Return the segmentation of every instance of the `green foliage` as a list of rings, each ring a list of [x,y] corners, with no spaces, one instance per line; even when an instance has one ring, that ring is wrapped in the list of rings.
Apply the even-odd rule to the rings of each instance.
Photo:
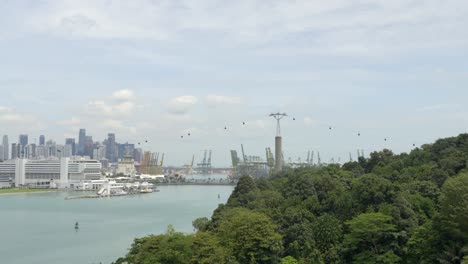
[[[187,235],[177,232],[170,226],[169,226],[166,234],[154,235],[139,239],[135,239],[129,252],[126,257],[117,260],[116,264],[130,263],[135,264],[182,264],[189,263],[192,255],[193,235]]]
[[[230,263],[230,256],[227,249],[221,246],[220,241],[218,237],[212,234],[205,232],[199,232],[195,234],[193,245],[193,254],[191,260],[191,264],[209,264],[214,263],[223,264]]]
[[[282,249],[281,236],[275,231],[276,227],[266,215],[241,208],[234,208],[224,212],[222,219],[219,224],[218,233],[222,245],[229,249],[235,258],[241,263],[271,263],[277,260]]]
[[[391,245],[395,238],[394,233],[396,230],[396,226],[391,223],[392,217],[381,213],[363,213],[350,220],[345,222],[349,229],[349,233],[344,236],[344,244],[349,251],[354,255],[353,259],[355,263],[397,263],[395,262],[381,262],[385,261],[395,260],[395,256],[391,250]]]
[[[227,205],[232,206],[244,206],[254,197],[248,196],[249,193],[257,189],[255,182],[251,177],[247,176],[242,176],[239,180],[237,185],[233,191],[227,202]]]
[[[189,235],[176,232],[170,227],[166,234],[136,239],[127,255],[123,258],[118,259],[116,263],[218,263],[222,264],[281,263],[327,263],[468,263],[468,133],[459,136],[437,140],[434,144],[426,144],[408,153],[396,154],[388,150],[372,152],[369,158],[360,157],[358,161],[318,167],[287,169],[274,175],[270,178],[256,179],[246,176],[242,177],[225,205],[221,203],[210,218],[200,218],[193,221],[193,225],[197,232]]]
[[[281,264],[299,264],[297,260],[293,257],[292,256],[288,256],[281,259]]]
[[[209,219],[205,217],[201,217],[203,218],[198,218],[193,221],[192,220],[192,225],[196,230],[201,231],[206,231],[208,227],[209,223]]]
[[[455,239],[459,239],[468,243],[468,172],[449,179],[448,179],[443,186],[440,198],[440,204],[441,208],[440,213],[440,220],[444,227],[443,228],[447,233],[449,235]]]

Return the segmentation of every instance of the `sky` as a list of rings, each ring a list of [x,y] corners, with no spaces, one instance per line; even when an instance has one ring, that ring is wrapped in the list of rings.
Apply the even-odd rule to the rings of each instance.
[[[356,149],[363,149],[365,154],[388,147],[397,153],[410,151],[412,147],[468,131],[468,1],[444,0],[387,0],[229,1],[164,1],[146,0],[124,1],[102,0],[59,1],[35,0],[0,0],[0,134],[9,134],[10,142],[16,142],[20,133],[28,134],[31,142],[41,134],[62,144],[67,137],[78,137],[78,128],[85,128],[95,141],[103,141],[109,133],[116,133],[116,141],[133,143],[148,140],[143,149],[166,153],[166,165],[181,165],[190,161],[193,154],[199,162],[205,149],[213,149],[213,166],[230,166],[230,149],[239,151],[242,143],[247,155],[265,156],[265,147],[273,148],[276,122],[268,115],[273,112],[284,112],[289,115],[281,123],[285,158],[305,159],[308,150],[319,151],[323,162],[349,160],[349,153],[356,159]]]

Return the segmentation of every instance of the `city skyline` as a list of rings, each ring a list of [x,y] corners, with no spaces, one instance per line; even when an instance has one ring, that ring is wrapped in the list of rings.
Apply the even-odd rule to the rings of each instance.
[[[365,153],[386,147],[397,153],[410,151],[413,146],[466,132],[468,108],[463,99],[468,97],[467,53],[468,41],[464,26],[467,22],[468,3],[457,1],[431,1],[416,3],[401,1],[362,1],[358,4],[347,1],[322,2],[296,1],[286,6],[280,2],[243,2],[215,4],[201,1],[195,5],[176,1],[157,3],[150,1],[113,5],[111,1],[31,1],[3,3],[0,12],[1,65],[0,90],[5,96],[0,96],[0,134],[8,134],[11,142],[20,134],[28,134],[30,143],[41,134],[61,142],[68,138],[77,138],[76,132],[84,127],[95,141],[107,138],[107,133],[115,133],[119,142],[135,142],[148,139],[148,149],[166,153],[168,164],[179,165],[189,162],[194,153],[199,161],[204,149],[213,149],[213,164],[230,165],[230,149],[239,150],[242,143],[249,155],[264,156],[265,147],[274,147],[275,123],[268,115],[280,111],[290,114],[282,125],[284,157],[304,158],[309,150],[320,151],[323,162],[339,158],[347,161],[350,151],[354,157],[357,149],[364,149]]]

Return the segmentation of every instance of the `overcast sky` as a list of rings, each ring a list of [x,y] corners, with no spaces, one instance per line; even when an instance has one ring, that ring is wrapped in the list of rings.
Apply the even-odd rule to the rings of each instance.
[[[468,1],[401,0],[253,1],[117,1],[77,0],[43,1],[0,0],[0,134],[8,134],[11,142],[16,142],[19,133],[28,133],[31,141],[43,134],[63,144],[65,137],[78,137],[78,128],[85,128],[94,140],[102,141],[109,131],[115,133],[118,142],[138,142],[148,138],[145,148],[166,153],[166,165],[181,165],[190,161],[193,153],[199,161],[205,148],[212,148],[214,166],[230,165],[230,148],[239,150],[242,142],[248,155],[264,155],[266,147],[274,147],[275,121],[267,114],[279,111],[288,113],[289,117],[282,122],[285,157],[305,158],[307,150],[321,151],[322,161],[333,159],[349,160],[349,151],[355,159],[357,147],[367,153],[386,147],[398,153],[439,138],[466,132],[468,123]]]

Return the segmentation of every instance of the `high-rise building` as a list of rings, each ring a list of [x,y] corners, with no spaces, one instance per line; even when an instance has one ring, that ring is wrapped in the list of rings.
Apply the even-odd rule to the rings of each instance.
[[[71,147],[71,152],[72,150],[71,154],[72,156],[76,155],[76,149],[75,138],[66,138],[65,143],[66,145],[70,145]]]
[[[126,157],[133,157],[134,149],[135,151],[135,146],[134,144],[130,144],[127,142],[128,143],[121,144],[117,144],[118,148],[118,158],[121,159],[125,158]]]
[[[105,159],[106,147],[103,145],[99,143],[96,143],[94,147],[93,154],[92,158],[100,161]]]
[[[28,144],[28,135],[26,134],[20,134],[19,137],[19,144],[21,145],[20,150],[20,157],[25,157],[26,147]]]
[[[64,145],[57,145],[57,157],[62,158],[68,157],[72,157],[72,146],[71,144],[68,144]]]
[[[13,143],[12,142],[11,157],[13,159],[20,158],[21,152],[21,144]]]
[[[85,149],[86,129],[81,129],[79,130],[78,147],[76,153],[78,155],[84,155]]]
[[[8,160],[10,156],[9,155],[9,146],[8,137],[9,136],[5,135],[3,137],[3,156],[5,160]]]
[[[19,145],[20,143],[23,147],[24,146],[28,145],[28,135],[26,134],[22,134],[20,135],[19,136]]]
[[[113,133],[109,133],[108,135],[106,149],[106,157],[109,161],[110,162],[117,162],[118,152],[115,139],[115,134]]]
[[[29,159],[33,159],[37,157],[36,148],[36,144],[29,144],[24,148],[25,152],[24,157]]]
[[[82,155],[86,156],[91,157],[93,153],[94,143],[92,137],[93,136],[85,136],[84,143],[84,151]]]
[[[134,148],[133,158],[135,162],[141,163],[143,159],[143,150],[140,148],[136,148],[135,150]]]
[[[52,140],[48,140],[46,143],[47,156],[50,157],[56,157],[57,155],[57,149],[56,142]]]
[[[4,157],[3,145],[0,145],[0,160],[2,161],[7,159],[5,158]]]
[[[49,156],[49,148],[47,146],[43,145],[40,145],[36,147],[36,155],[38,158],[42,158],[42,159],[50,157]]]
[[[40,135],[39,140],[39,145],[45,145],[45,136],[44,135]]]

